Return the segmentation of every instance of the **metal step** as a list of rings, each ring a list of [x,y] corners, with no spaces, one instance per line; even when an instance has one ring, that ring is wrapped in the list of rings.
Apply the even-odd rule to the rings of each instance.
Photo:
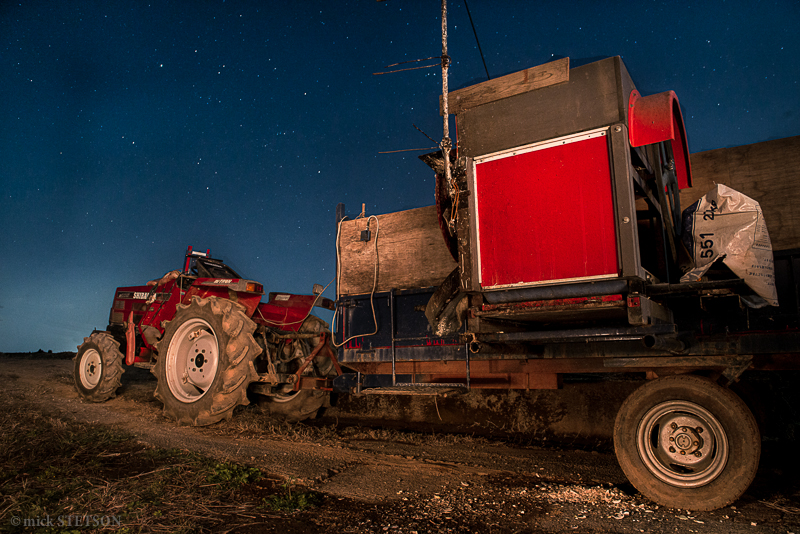
[[[445,397],[450,394],[461,393],[468,391],[467,385],[463,383],[399,383],[395,385],[383,387],[362,389],[360,393],[371,395],[401,395],[432,396],[441,396]]]

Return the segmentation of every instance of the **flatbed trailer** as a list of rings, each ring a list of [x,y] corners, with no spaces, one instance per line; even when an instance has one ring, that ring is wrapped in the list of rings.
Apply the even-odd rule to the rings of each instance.
[[[648,380],[621,405],[613,432],[618,462],[633,485],[652,500],[676,508],[709,511],[736,500],[752,482],[758,465],[761,440],[758,426],[748,406],[728,388],[748,370],[797,370],[800,366],[800,323],[798,316],[799,249],[775,252],[772,285],[780,306],[750,307],[758,292],[719,261],[697,281],[680,280],[692,261],[681,241],[687,235],[679,202],[692,183],[691,163],[679,104],[673,92],[641,97],[620,58],[611,58],[572,69],[565,59],[451,93],[449,110],[456,114],[459,138],[448,184],[441,153],[422,158],[437,172],[436,206],[350,220],[341,204],[337,208],[337,306],[334,329],[339,361],[346,371],[333,380],[333,390],[353,393],[433,394],[481,389],[559,389],[565,375],[591,373],[634,373]]]

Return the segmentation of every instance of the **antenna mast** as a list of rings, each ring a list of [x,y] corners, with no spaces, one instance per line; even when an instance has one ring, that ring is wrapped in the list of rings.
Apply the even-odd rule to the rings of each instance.
[[[449,135],[449,117],[448,94],[448,72],[450,61],[447,48],[447,0],[442,0],[442,15],[441,19],[442,31],[442,54],[441,58],[442,72],[443,117],[443,138],[441,142],[441,148],[444,161],[445,176],[445,180],[450,190],[451,197],[454,198],[455,192],[451,178],[450,153],[452,146],[452,142]]]

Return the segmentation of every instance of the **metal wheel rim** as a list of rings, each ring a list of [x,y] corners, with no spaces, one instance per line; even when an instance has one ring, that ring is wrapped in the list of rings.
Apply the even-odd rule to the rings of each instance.
[[[205,396],[214,380],[219,363],[219,345],[217,336],[210,324],[199,317],[185,321],[176,331],[168,347],[166,358],[166,375],[168,387],[175,398],[181,402],[188,403],[195,402]]]
[[[102,373],[102,358],[97,350],[90,348],[85,351],[82,357],[79,374],[82,385],[89,390],[93,389],[99,384]]]
[[[715,480],[724,470],[729,454],[727,434],[719,421],[710,411],[695,403],[679,400],[673,400],[656,405],[647,412],[638,426],[636,438],[638,452],[644,464],[653,475],[664,483],[681,488],[691,488],[703,486]]]

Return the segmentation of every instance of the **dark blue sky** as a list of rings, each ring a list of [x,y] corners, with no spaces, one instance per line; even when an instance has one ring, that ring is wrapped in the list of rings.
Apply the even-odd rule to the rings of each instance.
[[[433,175],[413,151],[382,155],[378,152],[433,146],[411,123],[440,140],[438,99],[442,85],[438,68],[373,76],[391,63],[441,54],[439,1],[327,2],[83,0],[79,2],[0,2],[0,122],[0,351],[72,350],[95,328],[105,328],[115,286],[140,284],[180,266],[187,245],[210,250],[248,277],[263,282],[267,291],[309,292],[313,283],[327,284],[334,276],[335,204],[344,201],[351,212],[383,213],[433,204]],[[643,96],[675,89],[683,107],[691,152],[747,144],[800,134],[800,4],[796,0],[772,2],[505,2],[470,0],[469,4],[490,74],[496,77],[568,55],[573,65],[620,54]],[[486,78],[463,1],[450,1],[451,90]]]

